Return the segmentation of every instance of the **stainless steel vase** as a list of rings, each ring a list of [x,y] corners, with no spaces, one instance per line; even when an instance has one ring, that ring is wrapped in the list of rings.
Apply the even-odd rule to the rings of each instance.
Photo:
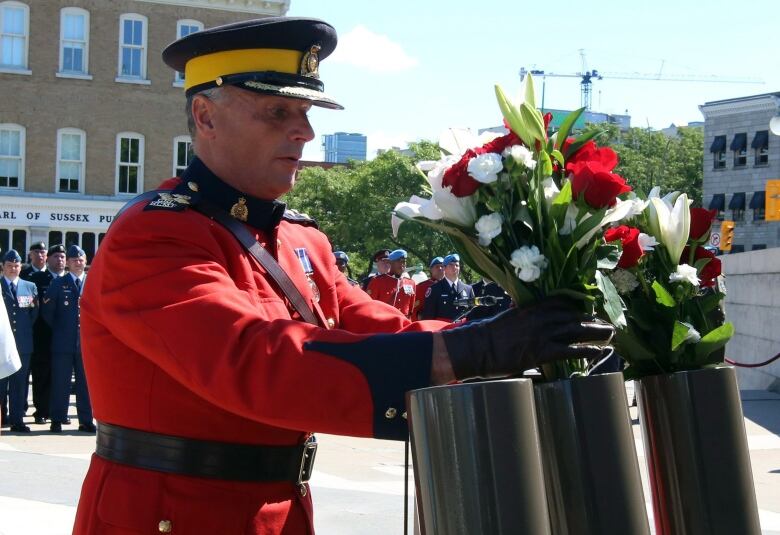
[[[546,487],[552,532],[558,535],[649,535],[650,531],[622,373],[607,373],[535,385],[535,397]]]
[[[646,377],[637,382],[639,411],[653,500],[656,535],[759,535],[761,531],[740,398],[734,368],[722,366],[715,368]]]
[[[407,398],[420,528],[423,535],[513,535],[525,533],[537,535],[550,534],[531,381],[527,379],[509,379],[505,380],[432,387],[408,392]]]

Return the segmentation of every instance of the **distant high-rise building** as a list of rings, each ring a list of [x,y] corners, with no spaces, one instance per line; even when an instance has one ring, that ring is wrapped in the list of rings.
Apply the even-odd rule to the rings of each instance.
[[[337,132],[334,134],[324,135],[322,145],[325,162],[341,163],[345,163],[349,160],[356,160],[365,161],[367,154],[367,138],[364,134],[354,133]]]

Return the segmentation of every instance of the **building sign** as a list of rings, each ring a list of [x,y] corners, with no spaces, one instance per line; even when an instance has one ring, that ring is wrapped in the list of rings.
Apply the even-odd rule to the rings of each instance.
[[[70,226],[102,228],[111,223],[115,215],[91,213],[83,211],[81,212],[71,212],[61,211],[57,212],[41,211],[27,211],[23,213],[15,210],[0,211],[0,224],[19,226],[56,226],[60,225]]]
[[[0,200],[0,226],[7,227],[29,227],[105,229],[110,225],[119,209],[124,205],[124,201],[99,201],[84,199],[61,199],[30,197],[6,197]]]

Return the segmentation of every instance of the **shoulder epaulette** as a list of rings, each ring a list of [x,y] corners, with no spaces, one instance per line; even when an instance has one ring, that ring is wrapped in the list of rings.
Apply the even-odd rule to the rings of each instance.
[[[292,209],[286,209],[284,213],[283,218],[288,222],[311,226],[315,228],[319,228],[316,220],[312,218],[305,214],[301,213],[296,210]]]
[[[156,196],[144,208],[145,211],[154,210],[162,210],[178,212],[183,211],[191,206],[194,200],[192,196],[183,192],[188,190],[177,187],[177,188],[171,191],[159,191]]]

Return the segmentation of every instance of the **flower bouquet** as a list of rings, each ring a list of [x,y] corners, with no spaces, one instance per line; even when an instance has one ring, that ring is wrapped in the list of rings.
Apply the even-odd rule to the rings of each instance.
[[[394,234],[403,220],[412,220],[447,234],[466,263],[484,277],[494,281],[507,291],[518,307],[547,297],[565,296],[581,303],[585,313],[603,310],[615,325],[625,327],[622,304],[611,280],[601,272],[617,266],[620,256],[620,245],[604,243],[603,235],[608,225],[639,213],[645,204],[635,199],[623,199],[631,190],[623,178],[612,171],[619,161],[611,148],[598,148],[592,140],[594,133],[573,137],[567,137],[583,109],[571,113],[564,119],[558,132],[552,135],[547,134],[551,114],[544,115],[535,107],[533,80],[529,74],[525,79],[524,98],[519,104],[510,101],[498,85],[494,88],[508,134],[479,139],[452,132],[439,142],[445,155],[439,161],[419,163],[418,168],[426,174],[430,198],[415,196],[395,207],[393,218]],[[545,366],[543,371],[547,379],[568,378],[574,373],[586,373],[592,363],[574,360]]]

